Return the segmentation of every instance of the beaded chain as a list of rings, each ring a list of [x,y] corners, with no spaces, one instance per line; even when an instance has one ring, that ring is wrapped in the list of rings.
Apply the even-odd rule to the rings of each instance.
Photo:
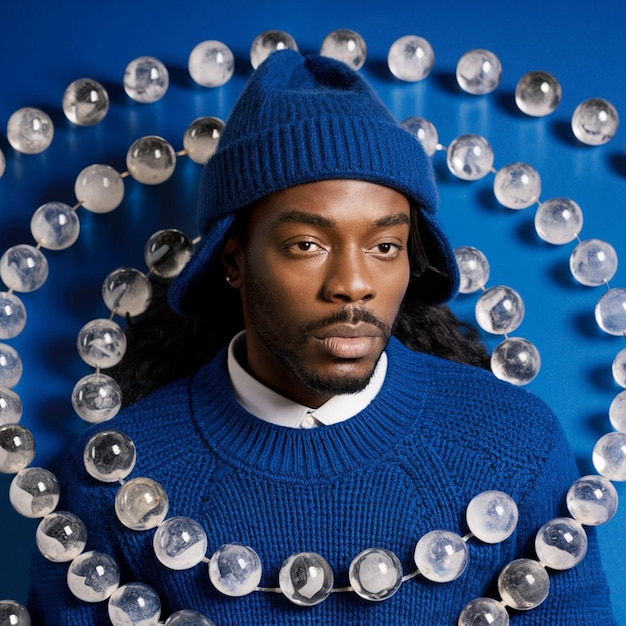
[[[506,494],[494,490],[477,495],[465,510],[469,533],[463,537],[447,530],[435,530],[420,538],[414,550],[415,571],[404,575],[397,555],[376,546],[355,556],[348,571],[350,587],[337,589],[329,563],[319,554],[305,552],[288,556],[280,569],[277,588],[260,588],[262,566],[254,548],[234,543],[221,546],[208,558],[205,530],[191,518],[168,516],[168,497],[161,484],[148,477],[129,478],[136,461],[135,445],[126,434],[111,428],[92,436],[84,450],[84,466],[93,479],[120,484],[114,507],[120,523],[137,531],[156,529],[153,542],[156,556],[165,567],[184,570],[205,563],[213,586],[225,595],[240,596],[253,592],[279,592],[298,606],[313,606],[335,592],[353,592],[368,600],[383,600],[393,595],[403,583],[419,576],[441,583],[459,578],[468,566],[467,542],[474,538],[485,543],[503,542],[514,532],[518,517],[517,504]],[[31,432],[20,424],[22,402],[14,390],[23,370],[18,352],[0,342],[0,472],[15,474],[8,496],[17,513],[41,520],[36,533],[36,545],[47,560],[69,564],[68,585],[73,595],[88,602],[107,601],[112,626],[128,623],[209,626],[214,622],[192,610],[179,611],[162,622],[158,593],[139,581],[120,586],[118,566],[109,555],[88,550],[86,525],[73,513],[55,511],[61,490],[54,474],[42,468],[30,467],[36,446]],[[79,238],[78,208],[102,214],[114,210],[123,201],[125,177],[147,184],[161,184],[173,174],[178,157],[187,156],[199,164],[205,163],[216,149],[224,123],[216,117],[204,117],[193,121],[183,136],[183,150],[177,151],[163,138],[149,135],[134,142],[127,152],[127,171],[119,173],[108,165],[93,165],[82,170],[75,181],[76,204],[48,202],[35,211],[30,228],[36,244],[13,245],[0,257],[0,276],[8,289],[0,294],[0,340],[15,338],[26,326],[26,310],[16,292],[31,292],[45,284],[49,268],[42,249],[63,250]],[[500,599],[478,598],[468,602],[458,619],[459,626],[481,623],[502,626],[509,624],[507,608],[527,610],[540,605],[550,592],[549,569],[562,570],[576,566],[585,556],[588,541],[583,525],[598,526],[616,515],[618,495],[611,481],[626,481],[626,390],[613,400],[609,416],[615,431],[602,436],[593,449],[593,462],[598,474],[585,476],[571,484],[566,500],[571,517],[551,519],[535,534],[536,559],[522,558],[507,564],[498,577]],[[538,204],[534,226],[539,237],[552,244],[578,242],[569,259],[572,276],[583,285],[607,287],[594,312],[599,328],[615,336],[626,335],[626,290],[608,286],[617,269],[617,256],[611,244],[597,239],[580,240],[583,213],[575,201],[562,197],[540,202],[541,180],[538,172],[525,162],[494,169],[494,153],[487,139],[478,135],[460,135],[446,147],[440,144],[436,127],[426,119],[411,116],[402,125],[420,140],[429,156],[445,151],[448,170],[458,178],[471,181],[494,173],[493,191],[500,204],[517,211]],[[99,371],[116,365],[123,358],[127,339],[113,316],[135,317],[146,311],[152,299],[151,275],[168,280],[178,275],[191,255],[195,242],[176,229],[155,232],[144,248],[148,274],[132,268],[118,268],[107,276],[101,289],[110,317],[92,320],[81,329],[77,342],[80,357],[96,371],[79,380],[72,393],[72,406],[85,422],[100,423],[113,419],[121,407],[121,391],[115,380]],[[524,302],[519,293],[505,285],[487,287],[490,270],[487,258],[479,249],[467,245],[454,250],[461,274],[461,293],[481,292],[476,303],[476,322],[487,332],[505,337],[491,355],[493,374],[516,385],[528,384],[540,370],[540,351],[527,339],[509,336],[524,320]],[[388,56],[388,69],[401,81],[413,82],[427,78],[434,64],[434,51],[424,38],[409,35],[392,43]],[[108,113],[108,93],[96,80],[82,79],[69,85],[63,97],[63,113],[77,126],[99,123]],[[608,142],[618,129],[617,112],[609,102],[596,98],[580,103],[572,117],[572,130],[580,141],[593,146]],[[17,152],[32,154],[46,150],[53,138],[53,124],[47,113],[28,107],[12,114],[6,135]],[[234,55],[222,42],[206,41],[195,46],[189,58],[189,74],[203,87],[217,87],[227,82],[234,72]],[[547,116],[558,107],[562,89],[555,76],[536,70],[521,77],[514,96],[519,110],[532,117]],[[124,76],[124,91],[136,102],[150,103],[162,98],[168,89],[168,69],[154,57],[141,57],[129,63]],[[460,57],[456,81],[469,94],[488,94],[498,86],[502,69],[497,56],[486,50],[473,50]],[[366,45],[359,33],[342,28],[326,36],[320,53],[344,61],[357,70],[366,62]],[[274,50],[298,47],[291,36],[281,31],[265,31],[254,40],[249,58],[254,69]],[[15,601],[0,601],[0,622],[23,626],[31,624],[27,609]],[[613,362],[613,378],[626,388],[626,349]],[[90,573],[100,572],[98,588],[87,583]],[[0,151],[0,177],[6,164]]]

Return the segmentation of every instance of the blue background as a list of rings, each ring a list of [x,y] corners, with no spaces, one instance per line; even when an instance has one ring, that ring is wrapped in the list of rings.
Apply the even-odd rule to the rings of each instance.
[[[626,253],[626,130],[622,127],[610,143],[596,148],[580,144],[572,135],[569,122],[575,106],[589,97],[607,98],[626,119],[626,4],[621,0],[603,2],[531,0],[515,3],[483,2],[312,2],[302,6],[287,2],[112,1],[105,3],[29,1],[19,3],[2,0],[0,7],[0,144],[8,163],[0,184],[0,250],[19,243],[32,243],[29,220],[36,207],[52,199],[74,204],[74,178],[84,166],[102,162],[124,172],[126,150],[136,138],[149,134],[162,135],[180,150],[185,127],[196,117],[210,114],[224,119],[250,70],[249,51],[254,36],[269,28],[289,31],[304,52],[317,52],[325,35],[338,27],[359,31],[368,45],[368,59],[362,71],[400,119],[418,114],[433,121],[444,145],[463,132],[485,135],[494,148],[496,169],[514,161],[527,161],[542,174],[542,200],[557,196],[571,197],[582,207],[585,220],[581,237],[607,239],[623,257]],[[540,241],[533,229],[535,206],[519,212],[506,209],[492,197],[493,175],[472,183],[456,180],[446,171],[444,153],[433,156],[441,181],[441,218],[454,245],[475,245],[487,255],[491,266],[490,285],[507,284],[519,291],[526,303],[526,318],[516,334],[534,341],[542,355],[542,372],[527,388],[544,398],[559,415],[583,473],[593,472],[590,453],[597,438],[611,430],[607,409],[620,388],[613,382],[610,364],[625,340],[602,333],[595,324],[592,310],[605,288],[584,288],[569,276],[568,259],[574,245],[554,246]],[[40,291],[22,296],[30,315],[25,332],[10,342],[20,353],[26,370],[17,388],[24,402],[23,424],[35,432],[38,448],[34,465],[55,469],[72,438],[86,426],[74,415],[69,398],[76,379],[90,372],[74,352],[76,334],[88,320],[109,315],[100,299],[100,284],[109,271],[123,265],[144,268],[141,251],[148,236],[161,227],[178,227],[195,236],[193,215],[199,166],[181,157],[174,178],[159,187],[147,187],[127,178],[125,203],[115,212],[97,216],[80,209],[81,237],[72,249],[47,254],[51,277]],[[0,476],[0,597],[25,600],[37,521],[20,518],[8,504],[9,476]],[[89,128],[75,127],[62,116],[61,101],[66,85],[81,76],[96,79],[108,89],[112,107],[103,123]],[[237,59],[236,74],[226,86],[210,90],[194,84],[187,72],[187,57],[197,42],[216,38],[231,47]],[[13,111],[25,106],[41,107],[52,116],[56,130],[52,146],[40,155],[17,154],[6,141],[6,122]],[[171,87],[163,100],[148,106],[132,102],[120,87],[126,64],[139,55],[155,55],[170,68]],[[387,50],[396,38],[408,34],[424,36],[436,53],[435,70],[423,82],[407,84],[394,79],[386,68]],[[563,101],[555,113],[547,118],[530,118],[517,111],[512,94],[521,75],[536,68],[550,71],[563,85]],[[475,47],[495,51],[504,66],[501,84],[494,93],[480,97],[463,93],[455,83],[454,70],[460,55]],[[625,510],[619,510],[615,519],[598,531],[619,624],[626,624]],[[460,296],[453,307],[471,320],[476,295]],[[610,286],[626,287],[626,258]],[[486,336],[490,348],[498,339]]]

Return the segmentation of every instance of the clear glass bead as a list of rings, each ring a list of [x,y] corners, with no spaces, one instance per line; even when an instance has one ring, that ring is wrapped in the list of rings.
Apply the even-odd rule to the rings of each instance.
[[[437,129],[430,121],[420,117],[410,117],[403,120],[402,125],[406,130],[412,134],[419,140],[427,155],[432,156],[436,151],[439,146],[439,141]]]
[[[250,59],[253,69],[256,69],[272,52],[287,49],[298,51],[298,46],[292,36],[285,32],[280,30],[268,30],[255,37],[252,43],[250,51]]]
[[[618,492],[608,478],[597,475],[587,475],[575,481],[568,490],[566,500],[568,509],[571,515],[581,523],[590,526],[598,526],[611,520],[617,511],[618,505]]]
[[[127,435],[121,432],[112,430],[105,430],[94,434],[86,444],[83,454],[83,460],[86,471],[96,480],[109,483],[121,481],[131,473],[135,465],[136,459],[136,451],[134,443]]]
[[[323,40],[320,51],[321,56],[329,57],[345,63],[354,70],[358,70],[364,65],[367,55],[367,46],[362,36],[358,33],[349,29],[338,29],[329,33]]]
[[[612,364],[612,372],[613,378],[618,385],[626,389],[626,349],[622,349],[616,356]]]
[[[160,100],[167,92],[169,85],[169,74],[165,65],[159,60],[150,56],[142,56],[135,59],[128,64],[125,70],[123,78],[123,86],[126,93],[132,100],[142,103],[151,103]]]
[[[101,423],[111,419],[120,411],[122,400],[122,393],[120,387],[114,379],[107,375],[99,373],[94,373],[81,378],[73,388],[71,399],[73,407],[78,415],[88,423]]]
[[[11,600],[2,600],[0,603],[0,626],[31,626],[31,620],[29,612],[23,605]]]
[[[404,81],[411,82],[419,81],[427,77],[430,73],[434,65],[435,55],[431,45],[427,40],[421,37],[412,35],[407,35],[396,40],[391,46],[388,52],[387,64],[392,74],[397,78]]]
[[[186,130],[183,137],[183,146],[188,156],[196,163],[201,164],[205,164],[216,151],[221,135],[225,125],[223,121],[217,117],[208,116],[198,118],[192,122]]]
[[[626,432],[626,391],[623,391],[614,398],[609,408],[609,414],[610,422],[617,431]]]
[[[200,524],[189,518],[179,516],[167,519],[159,526],[153,538],[153,545],[156,556],[161,563],[172,570],[182,570],[194,567],[205,557],[208,543],[206,533]]]
[[[20,357],[16,350],[8,344],[0,343],[0,387],[13,388],[18,384],[21,378],[23,370],[23,365]]]
[[[32,216],[30,227],[33,237],[38,244],[46,249],[55,250],[65,249],[73,245],[78,238],[80,231],[80,223],[76,212],[67,204],[55,201],[46,203],[39,207]]]
[[[455,580],[463,573],[468,563],[469,558],[467,545],[459,535],[448,531],[436,530],[425,534],[417,543],[414,555],[415,563],[421,575],[429,580],[440,583]]]
[[[535,549],[540,562],[545,566],[558,570],[565,570],[576,566],[584,557],[587,551],[587,536],[581,524],[576,520],[562,517],[551,520],[542,526],[537,533],[535,539]]]
[[[593,98],[584,101],[577,106],[572,116],[571,125],[574,134],[579,141],[588,145],[598,145],[605,144],[613,138],[617,131],[619,123],[618,113],[614,106],[609,102],[603,99],[597,98]]]
[[[7,474],[14,474],[26,468],[32,461],[35,455],[35,441],[31,432],[23,426],[16,424],[5,424],[0,426],[0,472]]]
[[[238,597],[246,595],[254,591],[258,587],[262,574],[261,562],[256,552],[250,547],[239,544],[224,544],[211,557],[209,565],[209,578],[216,589],[227,596]]]
[[[598,301],[594,311],[596,322],[601,329],[608,334],[618,336],[626,334],[626,289],[622,288],[613,288],[604,293]]]
[[[109,97],[105,88],[95,80],[87,78],[83,78],[74,81],[67,87],[64,93],[62,104],[63,111],[68,120],[73,123],[80,126],[91,126],[96,124],[103,120],[106,116],[109,108]]]
[[[119,586],[120,574],[118,566],[114,559],[105,553],[94,551],[90,551],[81,554],[73,560],[69,567],[67,575],[67,584],[72,594],[79,599],[86,602],[100,602],[110,597]]]
[[[520,162],[516,162],[508,165],[498,170],[494,179],[493,188],[496,199],[507,208],[518,210],[527,208],[538,201],[541,191],[541,179],[539,173],[529,164]]]
[[[487,491],[478,495],[471,500],[466,511],[466,518],[468,526],[473,535],[485,543],[493,544],[501,542],[511,536],[517,526],[518,518],[518,509],[514,500],[508,495],[499,491]]]
[[[84,551],[87,539],[87,529],[81,519],[72,513],[60,511],[51,513],[42,519],[38,526],[36,533],[36,541],[38,549],[43,556],[52,562],[61,563],[71,561]]]
[[[5,171],[6,167],[6,159],[4,154],[2,150],[0,148],[0,178],[2,177]]]
[[[626,433],[616,432],[612,432],[605,435],[598,440],[594,447],[592,457],[593,464],[599,474],[613,481],[626,481]]]
[[[109,274],[103,282],[102,289],[103,300],[108,309],[115,314],[125,317],[134,317],[143,313],[148,309],[152,300],[153,292],[151,283],[145,274],[134,268],[118,268]]]
[[[45,151],[50,145],[53,139],[54,131],[53,123],[50,117],[44,111],[30,107],[26,107],[15,111],[10,117],[7,124],[7,138],[12,147],[19,152],[27,154],[36,154]]]
[[[107,213],[117,208],[122,202],[124,195],[124,183],[120,174],[108,165],[96,164],[87,167],[80,172],[75,182],[75,194],[78,201],[84,208],[95,213]]]
[[[511,562],[501,572],[498,579],[498,587],[501,597],[508,606],[520,610],[528,610],[539,606],[546,598],[550,589],[550,580],[548,574],[541,564],[531,559],[519,559]]]
[[[395,594],[402,582],[402,566],[397,556],[390,551],[382,548],[371,548],[363,551],[356,556],[351,563],[349,570],[349,580],[353,589],[360,597],[373,601],[385,600]]]
[[[504,606],[499,602],[490,598],[478,598],[468,603],[464,608],[461,613],[458,620],[458,626],[509,626],[509,616]]]
[[[180,273],[191,257],[194,247],[192,241],[181,231],[174,229],[169,229],[156,232],[149,239],[144,249],[144,259],[149,271],[162,278],[168,279],[173,278]]]
[[[475,314],[477,322],[483,330],[493,334],[506,334],[517,329],[524,319],[525,307],[523,300],[517,291],[507,286],[500,285],[486,289],[477,300],[475,307]]]
[[[460,246],[455,249],[454,252],[460,275],[460,280],[459,291],[462,293],[472,293],[483,289],[488,281],[490,273],[490,267],[487,258],[481,251],[474,247],[468,246]]]
[[[555,111],[561,101],[562,95],[562,89],[560,84],[556,78],[548,72],[542,71],[532,71],[525,74],[519,81],[516,87],[515,94],[515,100],[518,107],[522,112],[530,116],[539,117],[546,116]]]
[[[12,390],[6,387],[0,387],[0,426],[7,424],[17,424],[21,418],[23,410],[22,402],[20,396]]]
[[[40,250],[34,246],[26,244],[19,244],[8,248],[0,258],[0,276],[7,287],[19,292],[31,292],[37,290],[46,282],[49,270],[47,260]]]
[[[8,339],[13,338],[19,335],[25,327],[27,315],[24,305],[21,299],[13,293],[7,292],[0,292],[0,339]]]
[[[540,204],[535,215],[535,229],[538,235],[546,242],[557,245],[568,243],[575,239],[582,229],[583,221],[583,215],[580,206],[573,200],[561,197],[557,197],[548,200]]]
[[[480,49],[477,49],[466,52],[459,60],[456,68],[456,76],[459,86],[468,93],[475,95],[480,95],[489,93],[496,89],[500,81],[502,69],[500,61],[496,55],[488,50]]]
[[[538,374],[541,366],[541,356],[535,345],[526,339],[518,337],[513,337],[505,340],[496,346],[491,356],[491,369],[495,376],[500,379],[519,386],[525,385],[531,382]]]
[[[188,610],[181,610],[173,614],[165,621],[164,626],[216,626],[215,623],[206,617],[194,611]]]
[[[163,522],[167,514],[169,507],[168,497],[161,484],[154,480],[146,477],[139,477],[130,480],[122,485],[116,496],[115,503],[115,510],[118,518],[124,525],[133,530],[145,530],[154,528]]]
[[[157,626],[160,622],[161,604],[158,594],[149,586],[141,583],[133,582],[124,585],[115,590],[108,602],[108,615],[113,626]]]
[[[494,158],[492,147],[484,137],[473,134],[467,134],[458,137],[452,141],[447,150],[447,166],[451,173],[461,179],[466,180],[477,180],[487,175],[492,169]]]
[[[93,367],[105,369],[112,367],[120,362],[124,355],[127,345],[126,337],[120,326],[112,320],[102,318],[89,321],[80,331],[77,340],[78,353],[84,362]]]
[[[617,253],[611,244],[599,239],[589,239],[580,242],[575,248],[570,256],[569,263],[571,273],[578,282],[587,286],[597,286],[606,283],[612,279],[617,269],[618,263]]]
[[[326,560],[318,554],[312,553],[300,553],[290,556],[283,564],[279,573],[279,585],[283,595],[296,605],[303,606],[313,606],[325,600],[331,592],[334,580],[332,569]]]
[[[206,87],[215,87],[223,85],[229,81],[234,73],[235,63],[234,56],[230,48],[220,41],[208,40],[195,45],[188,59],[188,70],[193,80],[200,85]]]
[[[159,184],[164,182],[172,176],[176,165],[176,154],[170,143],[158,136],[145,136],[136,140],[130,147],[126,156],[126,162],[129,173],[136,180],[145,184]]]
[[[60,493],[59,483],[55,475],[43,468],[26,468],[19,471],[10,483],[9,496],[12,505],[17,512],[27,518],[40,518],[52,513],[58,504]]]

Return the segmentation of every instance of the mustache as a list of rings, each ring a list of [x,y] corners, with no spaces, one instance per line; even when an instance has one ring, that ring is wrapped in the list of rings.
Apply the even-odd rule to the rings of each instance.
[[[331,325],[344,323],[349,324],[365,323],[373,326],[377,328],[383,333],[386,338],[390,337],[392,330],[390,326],[385,322],[381,320],[368,310],[360,307],[346,307],[339,310],[325,318],[308,323],[302,327],[302,334],[305,335]]]

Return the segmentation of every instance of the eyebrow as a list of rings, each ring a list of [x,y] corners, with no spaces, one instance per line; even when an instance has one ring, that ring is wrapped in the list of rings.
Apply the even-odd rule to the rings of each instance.
[[[325,228],[332,228],[336,223],[327,218],[314,213],[297,210],[293,210],[281,214],[275,222],[276,225],[291,223],[305,224]],[[410,219],[408,215],[404,213],[395,213],[397,214],[387,215],[375,220],[372,224],[374,228],[379,228],[400,225],[406,225],[410,226]]]

